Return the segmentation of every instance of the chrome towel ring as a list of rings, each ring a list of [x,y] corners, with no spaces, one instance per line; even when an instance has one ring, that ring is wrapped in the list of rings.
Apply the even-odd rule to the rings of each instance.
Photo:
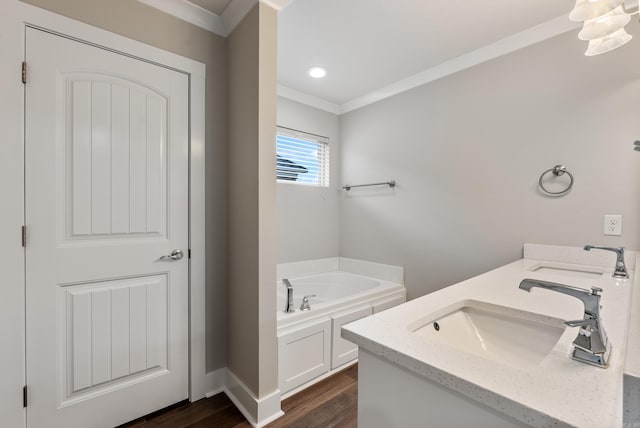
[[[550,195],[558,196],[566,194],[572,187],[574,183],[574,178],[572,174],[568,171],[564,165],[557,165],[552,168],[545,171],[540,175],[539,182],[539,186],[541,190]],[[566,173],[569,177],[570,181],[568,185],[565,189],[560,191],[554,192],[547,190],[543,184],[543,177],[549,173],[552,173],[556,177],[562,176]]]

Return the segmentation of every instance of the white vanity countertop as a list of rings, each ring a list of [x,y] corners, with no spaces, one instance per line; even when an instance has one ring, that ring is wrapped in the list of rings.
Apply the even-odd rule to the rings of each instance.
[[[627,252],[627,265],[632,277],[626,280],[611,277],[616,257],[603,251],[586,252],[576,247],[553,247],[527,244],[525,248],[525,259],[520,260],[343,327],[342,336],[371,352],[437,383],[532,426],[622,427],[622,383],[625,359],[627,331],[636,256],[634,252]],[[463,352],[412,333],[410,326],[426,316],[463,300],[476,300],[567,320],[582,319],[584,306],[579,299],[554,292],[535,288],[529,293],[518,288],[519,283],[527,277],[589,289],[593,286],[602,288],[602,322],[612,345],[612,352],[607,370],[571,360],[572,342],[578,332],[576,328],[567,328],[551,352],[538,365],[517,367]],[[602,276],[579,278],[561,268],[604,272]],[[543,271],[535,271],[541,265],[552,267]],[[640,340],[637,351],[640,357]]]

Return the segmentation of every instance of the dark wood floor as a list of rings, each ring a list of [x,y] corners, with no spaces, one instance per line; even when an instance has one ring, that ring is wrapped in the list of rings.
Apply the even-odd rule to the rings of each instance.
[[[286,414],[266,427],[268,428],[328,428],[335,427],[346,428],[357,427],[357,364],[356,364],[314,385],[282,402],[282,409]],[[251,428],[251,426],[223,392],[210,398],[201,400],[192,404],[184,403],[126,424],[120,428],[222,428]]]

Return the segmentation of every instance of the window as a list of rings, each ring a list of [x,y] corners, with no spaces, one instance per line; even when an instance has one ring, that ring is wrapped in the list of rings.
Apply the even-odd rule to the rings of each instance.
[[[277,180],[281,182],[290,182],[307,185],[329,187],[329,151],[328,138],[286,128],[277,127],[276,156]]]

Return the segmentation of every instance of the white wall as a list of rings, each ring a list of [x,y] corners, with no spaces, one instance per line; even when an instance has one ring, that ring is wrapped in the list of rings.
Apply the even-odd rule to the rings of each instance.
[[[339,135],[339,119],[337,115],[316,109],[278,96],[277,125],[323,136],[329,137],[330,155],[330,188],[324,188],[298,185],[290,183],[278,183],[276,192],[278,237],[278,263],[290,262],[329,257],[337,257],[339,253],[339,204],[340,200]]]
[[[399,183],[395,189],[383,188],[355,189],[341,197],[341,256],[404,266],[409,297],[414,298],[517,259],[525,242],[581,246],[585,243],[640,248],[640,154],[632,149],[633,140],[640,139],[640,58],[637,54],[638,25],[633,26],[636,37],[628,46],[602,56],[588,58],[581,55],[586,47],[574,31],[341,116],[341,168],[343,181],[353,183],[393,179]],[[545,198],[536,188],[540,173],[560,162],[575,175],[575,187],[566,197]],[[603,237],[603,214],[624,215],[623,237]]]

